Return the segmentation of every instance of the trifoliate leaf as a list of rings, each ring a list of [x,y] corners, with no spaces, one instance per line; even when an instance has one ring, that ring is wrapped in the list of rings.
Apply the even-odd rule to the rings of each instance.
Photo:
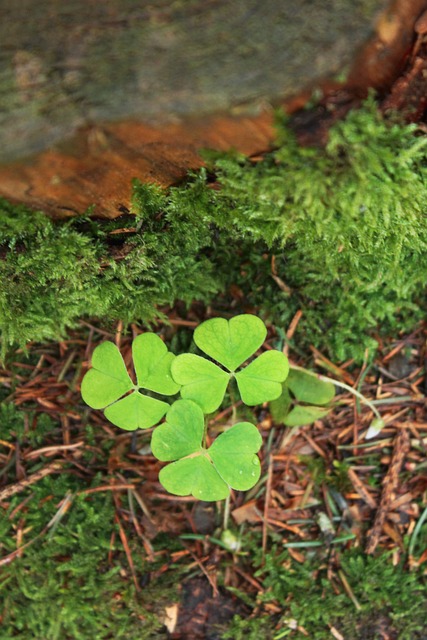
[[[222,318],[214,318],[206,321],[196,328],[194,334],[194,340],[197,346],[205,353],[231,371],[235,371],[238,367],[257,351],[264,341],[267,333],[264,323],[256,315],[244,314],[235,317],[228,321]]]
[[[179,391],[179,385],[171,378],[170,365],[175,356],[169,352],[159,336],[148,332],[136,338],[133,344],[133,355],[138,384],[134,385],[127,371],[122,357],[117,347],[112,342],[104,342],[95,349],[92,358],[92,367],[83,378],[81,389],[83,400],[94,409],[105,409],[105,416],[114,424],[126,430],[151,427],[161,419],[169,408],[169,404],[142,394],[136,391],[137,387],[171,396]],[[132,395],[125,395],[132,389],[136,390]]]
[[[172,375],[177,384],[182,385],[181,394],[182,398],[192,400],[198,404],[202,409],[204,413],[210,413],[216,410],[221,405],[230,377],[226,372],[213,363],[199,356],[192,354],[183,354],[176,357],[171,366]]]
[[[105,417],[115,425],[126,430],[130,430],[150,428],[161,420],[170,407],[168,403],[143,395],[137,391],[110,405],[104,410]]]
[[[284,420],[284,424],[287,426],[301,426],[313,423],[314,421],[323,417],[329,413],[330,409],[326,409],[322,407],[297,405],[292,409]]]
[[[133,358],[138,385],[139,387],[165,395],[173,395],[177,393],[180,387],[172,378],[170,369],[172,361],[177,357],[173,353],[169,352],[166,346],[159,336],[153,333],[140,334],[133,342],[132,347]]]
[[[328,382],[321,380],[314,374],[308,371],[292,368],[286,380],[286,385],[298,401],[314,405],[326,405],[335,397],[335,388],[332,382]]]
[[[82,381],[81,388],[82,399],[91,407],[95,409],[102,409],[115,401],[133,388],[134,386],[128,374],[122,357],[118,348],[111,342],[104,342],[95,348],[92,358],[92,367],[85,375]]]
[[[288,361],[285,355],[281,352],[271,350],[262,354],[241,371],[235,374],[235,376],[242,400],[247,405],[252,406],[273,400],[279,397],[282,392],[282,382],[286,379],[289,369]]]
[[[201,450],[202,441],[204,430],[204,416],[201,408],[195,403],[189,400],[177,400],[170,408],[167,414],[166,422],[155,429],[152,436],[151,447],[153,455],[161,461],[171,461],[179,459]]]
[[[160,471],[159,479],[165,489],[176,495],[192,495],[196,498],[207,501],[223,499],[228,496],[230,487],[239,490],[246,490],[255,485],[260,475],[260,463],[256,454],[262,443],[261,436],[255,426],[249,423],[238,423],[219,436],[208,450],[202,447],[204,428],[203,413],[199,406],[189,400],[179,400],[172,405],[167,414],[165,423],[157,427],[153,434],[151,447],[154,455],[163,461],[176,460]]]

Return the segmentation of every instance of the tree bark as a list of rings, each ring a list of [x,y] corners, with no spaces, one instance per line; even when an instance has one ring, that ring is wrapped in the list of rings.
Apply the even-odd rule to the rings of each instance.
[[[383,88],[393,81],[414,41],[414,21],[427,6],[426,0],[337,0],[327,4],[319,0],[264,0],[238,0],[190,0],[186,1],[80,0],[42,2],[3,0],[3,15],[0,24],[0,164],[0,195],[41,209],[57,217],[73,215],[95,204],[95,214],[111,218],[129,207],[131,178],[171,185],[183,178],[187,171],[202,164],[198,151],[202,146],[220,149],[234,147],[249,155],[262,153],[272,142],[272,105],[286,100],[292,110],[304,103],[315,85],[334,90],[338,83],[320,82],[353,61],[346,86],[350,96],[364,96],[368,86]],[[376,31],[366,47],[360,49],[372,30],[376,17]],[[220,110],[227,115],[212,116]]]

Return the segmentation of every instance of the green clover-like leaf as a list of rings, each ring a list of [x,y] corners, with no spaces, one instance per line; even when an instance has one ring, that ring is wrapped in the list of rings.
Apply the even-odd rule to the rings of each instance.
[[[210,413],[216,410],[221,405],[230,377],[227,373],[215,364],[199,356],[192,354],[183,354],[176,357],[172,363],[171,368],[173,379],[181,386],[181,394],[182,398],[195,401],[203,409],[204,413]]]
[[[132,430],[149,428],[160,421],[168,410],[170,406],[168,403],[143,395],[137,391],[115,402],[106,408],[104,412],[105,417],[116,426],[126,430]]]
[[[153,333],[140,334],[133,342],[132,347],[133,358],[138,385],[139,387],[165,395],[174,395],[179,391],[180,387],[172,378],[171,373],[171,363],[176,357],[173,353],[169,352],[166,346],[159,336]]]
[[[228,369],[231,373],[227,373],[217,365],[199,356],[188,354],[179,355],[172,364],[171,369],[174,380],[181,385],[181,394],[183,398],[191,399],[199,404],[205,413],[213,412],[220,406],[231,375],[242,364],[262,345],[266,335],[266,327],[260,319],[252,315],[244,314],[235,317],[228,321],[221,318],[214,318],[203,323],[195,329],[194,340],[198,347]],[[263,354],[235,375],[243,402],[249,405],[255,405],[278,398],[282,391],[281,383],[286,379],[289,368],[286,356],[279,351],[272,351]]]
[[[204,426],[203,412],[200,407],[190,400],[183,399],[175,402],[167,413],[166,422],[155,429],[151,445],[153,454],[163,461],[175,461],[162,469],[159,475],[160,482],[169,492],[178,495],[192,495],[196,498],[208,501],[223,499],[228,496],[230,488],[238,490],[248,490],[258,481],[260,474],[260,463],[256,454],[262,443],[261,436],[255,426],[249,423],[238,423],[219,436],[207,451],[202,445]]]
[[[270,412],[273,419],[276,424],[283,424],[285,419],[289,412],[292,405],[292,398],[287,387],[285,382],[281,395],[278,398],[271,402],[269,406]]]
[[[318,378],[315,374],[305,370],[297,369],[292,368],[286,380],[286,385],[298,401],[314,405],[326,405],[334,398],[335,392],[335,388],[332,382],[327,382]]]
[[[240,394],[243,401],[247,405],[252,406],[277,399],[282,393],[282,383],[287,377],[289,370],[289,365],[286,356],[281,352],[273,350],[263,353],[246,367],[235,375]]]
[[[172,378],[170,371],[171,362],[176,357],[169,352],[160,337],[150,332],[137,337],[133,344],[133,355],[138,384],[134,386],[119,350],[112,342],[104,342],[95,349],[92,358],[92,367],[85,375],[82,381],[81,392],[84,401],[94,409],[104,409],[105,416],[114,424],[124,429],[131,430],[150,427],[159,422],[169,408],[169,404],[142,394],[137,389],[142,388],[166,395],[172,395],[178,392],[180,387]],[[125,395],[132,391],[131,395]]]
[[[112,403],[129,391],[134,387],[119,350],[113,342],[104,342],[95,348],[92,357],[92,367],[85,375],[82,381],[81,392],[84,401],[91,407],[95,409],[101,409]]]
[[[263,343],[267,334],[267,330],[262,320],[255,316],[248,313],[233,317],[228,321],[222,318],[215,318],[205,321],[194,330],[194,341],[199,348],[230,371],[234,371],[250,357],[254,354]]]
[[[187,400],[178,400],[170,407],[166,417],[166,422],[156,428],[153,433],[151,443],[151,448],[154,456],[161,461],[170,461],[177,460],[201,450],[201,446],[204,430],[204,416],[201,408],[194,402]]]
[[[329,413],[330,409],[328,408],[313,406],[296,405],[289,413],[284,420],[284,424],[291,427],[296,426],[301,426],[309,424],[325,416]]]
[[[159,479],[164,488],[170,493],[181,496],[192,495],[196,498],[205,501],[215,501],[222,500],[228,497],[230,490],[228,486],[217,472],[212,464],[205,455],[201,454],[195,457],[182,459],[168,465],[161,470],[159,474]]]
[[[255,485],[260,476],[261,468],[259,459],[256,454],[262,445],[262,438],[258,430],[252,423],[243,422],[235,425],[217,437],[208,451],[210,457],[216,469],[225,482],[233,489],[246,491]]]

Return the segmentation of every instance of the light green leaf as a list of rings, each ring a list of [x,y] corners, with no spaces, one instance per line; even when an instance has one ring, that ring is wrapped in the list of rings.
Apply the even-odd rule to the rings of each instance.
[[[183,354],[176,357],[171,366],[172,375],[177,384],[182,385],[181,392],[182,398],[192,400],[198,404],[202,409],[204,413],[210,413],[216,410],[221,405],[230,377],[228,374],[213,363],[199,356],[192,354]]]
[[[282,392],[282,383],[288,374],[289,368],[288,360],[282,352],[272,350],[263,353],[246,367],[235,375],[242,400],[245,404],[252,406],[273,400],[279,397]]]
[[[283,424],[285,419],[289,412],[290,408],[292,404],[292,399],[287,388],[286,383],[283,387],[281,395],[275,400],[271,401],[269,406],[272,418],[276,424]]]
[[[325,416],[329,413],[330,409],[314,406],[308,406],[296,405],[290,412],[284,420],[284,424],[291,427],[296,426],[301,426],[309,424]]]
[[[248,314],[244,314],[235,317],[228,321],[222,318],[215,318],[205,321],[195,329],[194,340],[197,346],[204,352],[229,370],[234,371],[253,354],[264,342],[267,332],[265,325],[258,317]]]
[[[262,438],[258,430],[252,423],[243,422],[235,425],[217,437],[208,451],[210,457],[216,469],[225,482],[234,489],[244,491],[254,487],[260,476],[260,462],[257,454],[262,444]]]
[[[116,345],[111,342],[104,342],[95,348],[92,358],[92,367],[85,375],[82,381],[81,388],[82,399],[91,407],[95,409],[102,409],[109,405],[129,391],[134,387],[133,383],[128,374],[122,357]]]
[[[204,430],[204,416],[200,407],[195,403],[190,400],[177,400],[170,408],[166,416],[166,422],[154,430],[151,442],[151,448],[154,456],[162,461],[170,461],[177,460],[201,450],[202,441]]]
[[[143,429],[151,427],[159,422],[168,410],[170,406],[169,404],[161,401],[141,394],[135,390],[135,392],[116,402],[105,409],[104,413],[107,419],[120,428],[127,430]]]
[[[321,380],[314,374],[308,371],[297,369],[291,369],[286,381],[286,385],[298,401],[315,405],[326,405],[335,397],[335,388],[332,382],[328,382]]]
[[[208,459],[205,454],[199,454],[194,457],[186,458],[179,460],[168,465],[161,470],[159,475],[159,479],[164,488],[172,494],[181,496],[192,495],[198,499],[206,501],[215,501],[225,499],[229,494],[229,487],[219,475],[212,464]]]
[[[172,378],[170,369],[172,361],[177,357],[169,351],[164,343],[159,336],[153,333],[140,334],[133,342],[132,349],[133,358],[138,384],[138,386],[164,395],[173,395],[177,393],[180,387]]]

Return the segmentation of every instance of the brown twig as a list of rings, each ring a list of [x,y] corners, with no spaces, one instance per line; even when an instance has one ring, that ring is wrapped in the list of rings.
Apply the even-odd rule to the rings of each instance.
[[[60,471],[64,463],[62,460],[56,460],[29,476],[28,478],[14,484],[6,486],[4,489],[0,490],[0,502],[1,502],[20,492],[38,481],[48,475]]]
[[[373,554],[378,544],[388,512],[393,498],[393,493],[397,486],[400,472],[405,456],[409,449],[410,443],[408,432],[406,428],[403,428],[398,431],[395,441],[393,453],[389,468],[383,482],[383,489],[379,506],[375,517],[374,524],[367,537],[367,542],[365,550],[367,554]]]

